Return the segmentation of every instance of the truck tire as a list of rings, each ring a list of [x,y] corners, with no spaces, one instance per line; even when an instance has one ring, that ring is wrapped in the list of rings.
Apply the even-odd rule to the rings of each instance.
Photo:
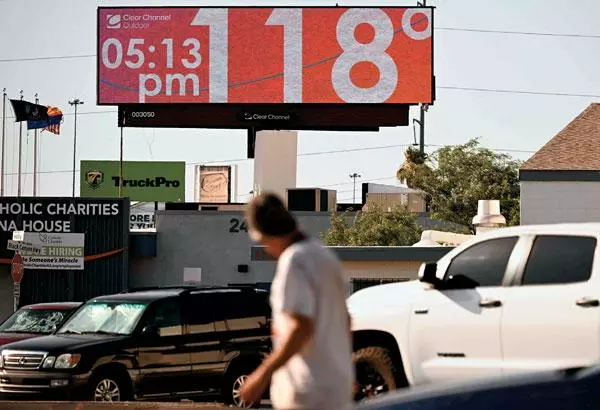
[[[362,401],[396,389],[395,371],[395,367],[391,358],[387,350],[380,347],[365,347],[353,353],[353,361],[355,365],[356,375],[355,390],[354,388],[355,401]]]

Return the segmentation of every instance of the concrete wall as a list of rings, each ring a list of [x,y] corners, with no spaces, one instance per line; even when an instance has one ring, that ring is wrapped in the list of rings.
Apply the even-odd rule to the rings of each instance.
[[[600,182],[585,182],[563,181],[556,182],[544,181],[522,181],[520,192],[521,224],[536,224],[570,222],[587,222],[600,221]]]
[[[271,282],[274,274],[275,263],[250,252],[258,248],[251,242],[246,232],[240,229],[244,213],[233,211],[159,211],[156,218],[157,232],[157,256],[153,258],[133,258],[131,266],[130,286],[178,285],[184,282],[184,268],[201,268],[201,283],[208,285],[221,285],[233,283],[246,283]],[[415,279],[420,265],[423,261],[436,260],[451,248],[419,248],[401,247],[397,248],[379,247],[365,248],[337,247],[336,251],[344,263],[348,279]],[[296,216],[302,229],[311,235],[317,236],[329,228],[330,218],[328,213],[296,212]],[[237,271],[240,264],[249,266],[247,273]]]
[[[157,240],[157,257],[132,260],[130,286],[176,285],[182,283],[184,268],[202,268],[202,283],[211,285],[233,283],[271,282],[274,272],[274,263],[250,262],[250,248],[252,244],[246,231],[239,229],[243,220],[243,213],[235,211],[206,211],[202,212],[192,211],[173,211],[163,212],[159,211],[156,216]],[[296,216],[302,229],[315,236],[329,228],[330,217],[327,213],[297,212]],[[249,273],[238,273],[238,265],[249,265]]]

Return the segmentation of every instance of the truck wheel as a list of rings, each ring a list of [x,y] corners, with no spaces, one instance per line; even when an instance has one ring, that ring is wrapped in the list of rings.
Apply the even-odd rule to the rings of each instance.
[[[355,401],[361,401],[366,400],[396,389],[396,383],[394,373],[394,365],[386,349],[379,347],[368,347],[356,351],[353,355],[353,360],[355,364],[356,376],[356,380],[354,389]]]
[[[240,397],[241,388],[246,381],[248,376],[253,372],[253,367],[248,366],[237,365],[233,369],[229,370],[225,377],[225,382],[222,389],[222,397],[224,402],[228,405],[239,408],[256,408],[260,407],[260,400],[255,403],[245,403]]]

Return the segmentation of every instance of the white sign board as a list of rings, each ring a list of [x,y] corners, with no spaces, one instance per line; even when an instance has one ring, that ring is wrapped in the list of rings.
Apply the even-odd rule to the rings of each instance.
[[[24,231],[13,231],[12,241],[23,241],[24,239]]]
[[[155,229],[155,213],[130,213],[130,220],[129,225],[130,231],[140,230]]]
[[[84,270],[84,245],[85,235],[81,233],[57,233],[25,232],[23,241],[41,249],[39,253],[20,251],[23,257],[25,269],[58,270]]]
[[[198,268],[184,267],[184,273],[183,282],[186,284],[200,284],[202,281],[202,269]]]
[[[16,251],[21,253],[25,252],[30,254],[34,254],[38,255],[41,254],[42,248],[41,246],[35,245],[30,243],[14,240],[9,240],[7,246],[7,250]]]

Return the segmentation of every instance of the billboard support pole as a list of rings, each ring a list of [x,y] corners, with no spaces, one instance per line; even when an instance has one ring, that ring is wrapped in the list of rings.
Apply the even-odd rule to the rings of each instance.
[[[5,140],[6,106],[6,100],[7,96],[5,87],[2,92],[3,93],[2,100],[2,114],[1,147],[0,172],[0,196],[3,197],[5,189],[4,185],[5,183],[4,179],[5,173],[4,175],[5,163]]]
[[[122,197],[123,177],[123,126],[121,126],[120,129],[120,148],[119,169],[119,178],[118,197],[120,198]]]

